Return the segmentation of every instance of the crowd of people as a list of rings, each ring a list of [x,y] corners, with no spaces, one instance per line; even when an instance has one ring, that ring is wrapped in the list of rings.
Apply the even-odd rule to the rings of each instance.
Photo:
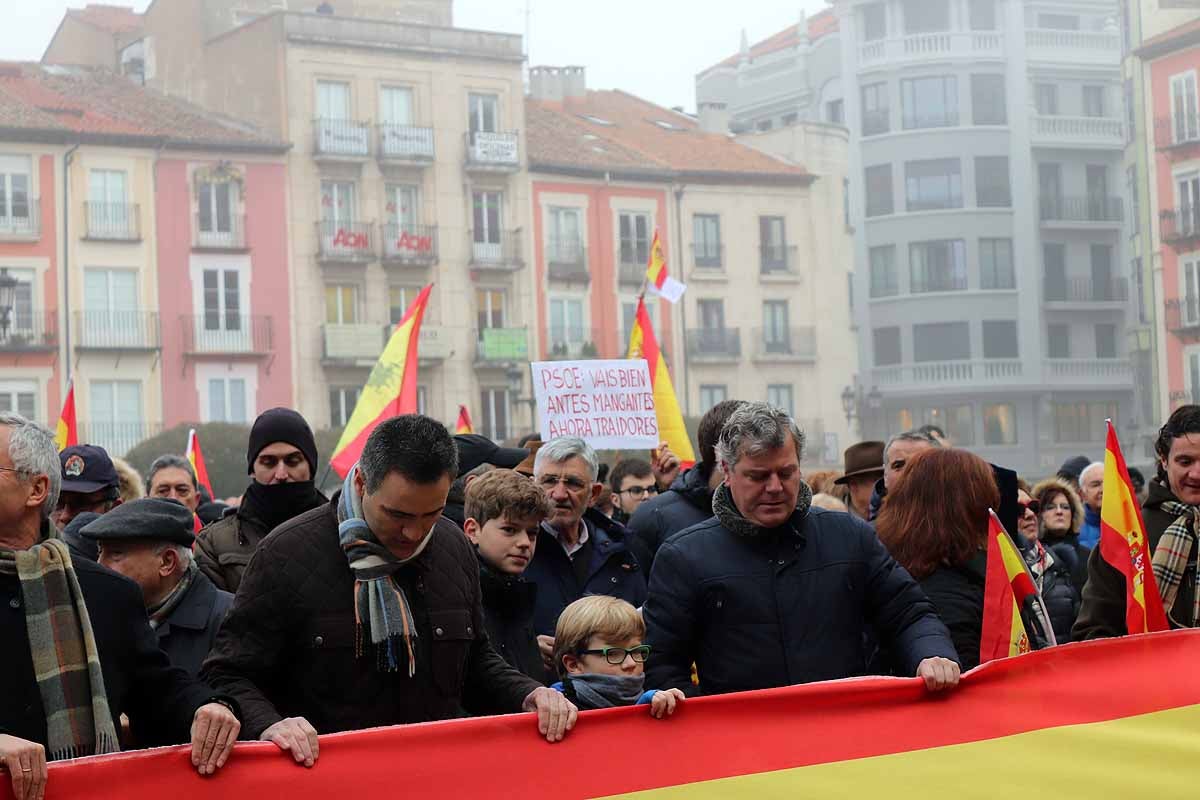
[[[622,458],[608,468],[580,438],[526,439],[509,448],[473,434],[453,436],[436,420],[413,414],[378,424],[342,485],[327,498],[313,482],[319,461],[312,430],[295,410],[271,409],[255,420],[247,444],[247,488],[237,504],[219,504],[203,493],[188,459],[164,453],[142,478],[97,446],[57,449],[49,431],[17,415],[0,415],[0,671],[0,761],[19,800],[42,798],[50,760],[190,742],[192,764],[204,776],[222,768],[238,739],[269,741],[307,768],[321,756],[318,734],[488,714],[534,711],[540,736],[559,742],[577,723],[579,710],[639,704],[665,719],[690,697],[874,674],[920,677],[929,691],[951,690],[979,660],[989,513],[994,509],[1021,551],[1045,603],[1047,644],[1125,634],[1125,578],[1097,553],[1105,467],[1084,456],[1068,461],[1056,476],[1033,482],[955,446],[930,426],[847,448],[842,473],[803,473],[804,435],[787,413],[763,403],[726,401],[707,412],[697,428],[698,462],[685,468],[665,444],[643,458]],[[1173,627],[1195,627],[1200,614],[1196,519],[1200,512],[1200,406],[1184,406],[1164,424],[1157,442],[1158,473],[1148,485],[1136,475],[1158,584]]]

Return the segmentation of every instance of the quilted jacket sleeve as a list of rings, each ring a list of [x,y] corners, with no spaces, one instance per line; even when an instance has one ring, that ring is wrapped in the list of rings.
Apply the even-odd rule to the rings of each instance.
[[[696,656],[695,645],[697,581],[689,569],[683,544],[676,538],[659,548],[651,573],[648,596],[642,611],[647,630],[646,640],[652,647],[647,673],[647,684],[661,689],[679,688],[689,695],[696,694],[697,688],[691,683],[691,668]]]

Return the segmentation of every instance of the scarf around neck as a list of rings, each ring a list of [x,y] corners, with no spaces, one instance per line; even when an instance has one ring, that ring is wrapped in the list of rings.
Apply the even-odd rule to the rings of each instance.
[[[175,610],[186,595],[199,571],[195,559],[191,560],[180,581],[159,603],[147,609],[151,628],[156,630],[166,618]]]
[[[367,636],[375,652],[377,668],[383,672],[394,672],[399,670],[398,650],[402,641],[407,653],[407,673],[410,678],[415,676],[417,633],[410,605],[405,593],[393,577],[401,567],[419,556],[433,537],[436,528],[428,533],[411,556],[405,559],[398,559],[378,541],[363,517],[361,500],[354,485],[359,468],[357,463],[347,475],[337,507],[339,541],[355,577],[356,656],[361,657],[366,649],[364,640]]]
[[[766,531],[743,516],[734,503],[730,489],[723,483],[714,494],[712,504],[713,513],[727,530],[740,537],[758,537]],[[811,506],[813,494],[811,489],[805,482],[801,482],[795,510],[806,516]]]
[[[67,546],[56,538],[45,538],[27,550],[0,549],[0,574],[18,577],[24,607],[26,627],[33,664],[47,724],[47,758],[55,760],[118,752],[119,744],[106,693],[98,650],[88,612]]]
[[[1166,529],[1155,548],[1152,559],[1153,570],[1165,610],[1170,616],[1174,606],[1197,539],[1196,528],[1197,520],[1200,515],[1200,507],[1187,505],[1175,499],[1161,503],[1162,512],[1177,517]],[[1194,628],[1200,620],[1200,570],[1197,570],[1194,590],[1193,605],[1192,609],[1181,609],[1181,613],[1190,613],[1190,619],[1175,620],[1179,624]]]
[[[619,676],[588,673],[571,675],[564,679],[572,688],[582,708],[595,709],[635,705],[644,692],[645,674]]]
[[[292,482],[264,485],[252,479],[244,494],[242,510],[262,523],[268,532],[297,516],[327,502],[326,498],[316,489],[313,481]]]

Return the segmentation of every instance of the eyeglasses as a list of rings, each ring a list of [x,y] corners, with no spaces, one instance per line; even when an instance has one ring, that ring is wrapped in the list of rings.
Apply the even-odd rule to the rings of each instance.
[[[614,647],[608,647],[597,649],[587,649],[578,651],[578,655],[603,655],[608,663],[612,665],[621,665],[627,656],[632,658],[635,662],[640,663],[646,662],[651,650],[651,645],[642,644],[632,648]]]
[[[587,488],[590,485],[578,477],[568,476],[544,475],[538,479],[539,485],[546,491],[552,490],[561,482],[570,492],[579,492]]]
[[[1030,511],[1037,515],[1041,510],[1041,504],[1037,500],[1032,500],[1028,503],[1020,504],[1024,512],[1025,511]]]
[[[659,492],[656,486],[636,486],[621,490],[617,494],[628,494],[634,498],[640,498],[647,495],[657,495]]]

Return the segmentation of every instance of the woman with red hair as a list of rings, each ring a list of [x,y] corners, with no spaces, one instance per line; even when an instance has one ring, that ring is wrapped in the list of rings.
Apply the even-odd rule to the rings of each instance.
[[[999,507],[1000,493],[993,470],[983,459],[959,449],[929,449],[912,458],[895,486],[891,490],[876,523],[878,535],[893,556],[918,581],[949,630],[964,672],[978,665],[982,623],[989,510]]]

